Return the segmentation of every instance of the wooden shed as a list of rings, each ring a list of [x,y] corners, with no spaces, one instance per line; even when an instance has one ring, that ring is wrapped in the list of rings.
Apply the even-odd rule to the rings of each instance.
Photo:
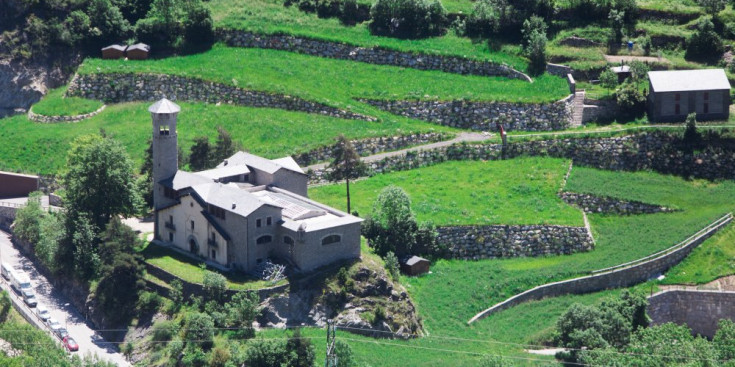
[[[150,50],[150,46],[146,44],[142,43],[131,45],[127,47],[126,54],[127,58],[131,60],[143,60],[148,58]]]
[[[117,44],[113,44],[108,46],[101,49],[103,59],[118,59],[124,57],[126,47]]]
[[[401,261],[400,267],[402,272],[407,275],[412,276],[420,275],[429,272],[430,268],[430,261],[426,259],[422,258],[418,256],[412,256],[404,259],[404,261]]]
[[[697,121],[710,120],[725,120],[729,119],[730,92],[731,86],[723,69],[704,69],[702,70],[653,71],[648,73],[649,83],[648,107],[649,119],[653,122],[683,122],[689,113],[697,113]]]

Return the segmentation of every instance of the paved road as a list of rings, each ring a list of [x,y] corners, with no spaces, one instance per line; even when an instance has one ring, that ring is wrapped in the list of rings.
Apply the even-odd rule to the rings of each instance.
[[[44,276],[37,272],[33,263],[21,255],[17,249],[13,246],[7,233],[0,231],[0,261],[8,263],[16,269],[23,269],[29,276],[37,296],[39,303],[46,305],[53,317],[66,327],[70,334],[79,344],[79,354],[83,356],[88,354],[92,355],[96,354],[101,359],[116,363],[119,366],[130,366],[122,354],[118,353],[116,344],[107,342],[99,335],[93,329],[60,292],[54,289]],[[8,289],[7,282],[2,282],[3,288]]]

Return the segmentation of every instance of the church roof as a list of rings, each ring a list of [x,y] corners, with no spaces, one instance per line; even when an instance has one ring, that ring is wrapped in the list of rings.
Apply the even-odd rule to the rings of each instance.
[[[202,176],[212,180],[218,180],[223,178],[246,174],[251,173],[247,166],[243,165],[230,165],[222,167],[196,172],[194,173],[197,175]]]
[[[179,190],[194,186],[195,185],[207,183],[211,183],[213,181],[209,178],[192,173],[184,171],[178,170],[175,175],[167,179],[160,181],[162,185],[169,187],[175,190]]]
[[[193,186],[192,189],[197,196],[206,203],[216,206],[230,212],[246,217],[253,212],[263,206],[274,206],[263,201],[254,195],[246,191],[231,186],[218,183],[210,183]]]
[[[246,165],[250,167],[267,173],[272,174],[283,168],[299,173],[305,174],[291,157],[286,157],[275,160],[271,160],[254,155],[246,152],[241,151],[236,153],[218,165],[217,168],[220,168],[232,165]]]
[[[149,112],[157,114],[161,114],[178,113],[180,110],[180,106],[165,98],[161,99],[148,108]]]

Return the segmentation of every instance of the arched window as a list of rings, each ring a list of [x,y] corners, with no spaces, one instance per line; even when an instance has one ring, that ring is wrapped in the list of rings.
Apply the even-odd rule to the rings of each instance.
[[[284,244],[290,245],[294,245],[294,243],[295,243],[293,238],[289,236],[284,236],[283,239]]]
[[[322,245],[326,245],[330,244],[339,243],[341,240],[341,236],[339,235],[334,234],[324,237],[322,240]]]
[[[272,236],[268,235],[263,235],[265,236],[258,237],[256,240],[256,244],[264,244],[271,243],[272,241]]]

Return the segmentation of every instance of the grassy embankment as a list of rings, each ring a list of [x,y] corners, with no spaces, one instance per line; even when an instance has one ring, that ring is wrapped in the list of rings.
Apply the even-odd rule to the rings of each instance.
[[[547,340],[558,316],[573,302],[591,303],[616,292],[603,292],[582,296],[567,296],[528,303],[497,314],[468,327],[465,322],[476,313],[513,295],[541,284],[583,275],[590,271],[634,260],[674,245],[734,208],[732,200],[735,194],[735,183],[730,181],[718,182],[691,180],[645,172],[611,172],[579,167],[574,167],[566,188],[570,191],[591,193],[675,207],[683,211],[674,213],[628,216],[593,214],[589,216],[597,246],[592,252],[563,256],[474,261],[438,260],[432,267],[432,274],[416,278],[402,278],[413,297],[430,335],[426,338],[405,342],[393,341],[397,346],[370,344],[368,340],[344,333],[360,359],[375,365],[395,366],[402,365],[444,365],[470,366],[477,363],[477,356],[471,353],[503,354],[521,358],[529,358],[521,352],[524,347],[507,343],[531,344]],[[311,330],[316,335],[324,335],[322,330]],[[702,248],[712,246],[710,240]]]
[[[560,159],[535,158],[531,157],[504,161],[453,161],[419,169],[378,175],[351,184],[352,208],[364,216],[369,215],[372,210],[372,205],[381,190],[388,185],[401,186],[412,199],[412,207],[419,221],[431,220],[436,225],[499,224],[519,225],[532,224],[546,224],[584,226],[580,211],[568,205],[556,196],[569,166],[569,161]],[[310,190],[310,197],[317,201],[345,210],[346,206],[344,184],[317,187]]]
[[[56,89],[50,90],[46,96],[32,107],[34,113],[47,116],[72,116],[90,113],[100,108],[103,104],[103,102],[76,97],[65,97],[66,88],[62,87]]]

